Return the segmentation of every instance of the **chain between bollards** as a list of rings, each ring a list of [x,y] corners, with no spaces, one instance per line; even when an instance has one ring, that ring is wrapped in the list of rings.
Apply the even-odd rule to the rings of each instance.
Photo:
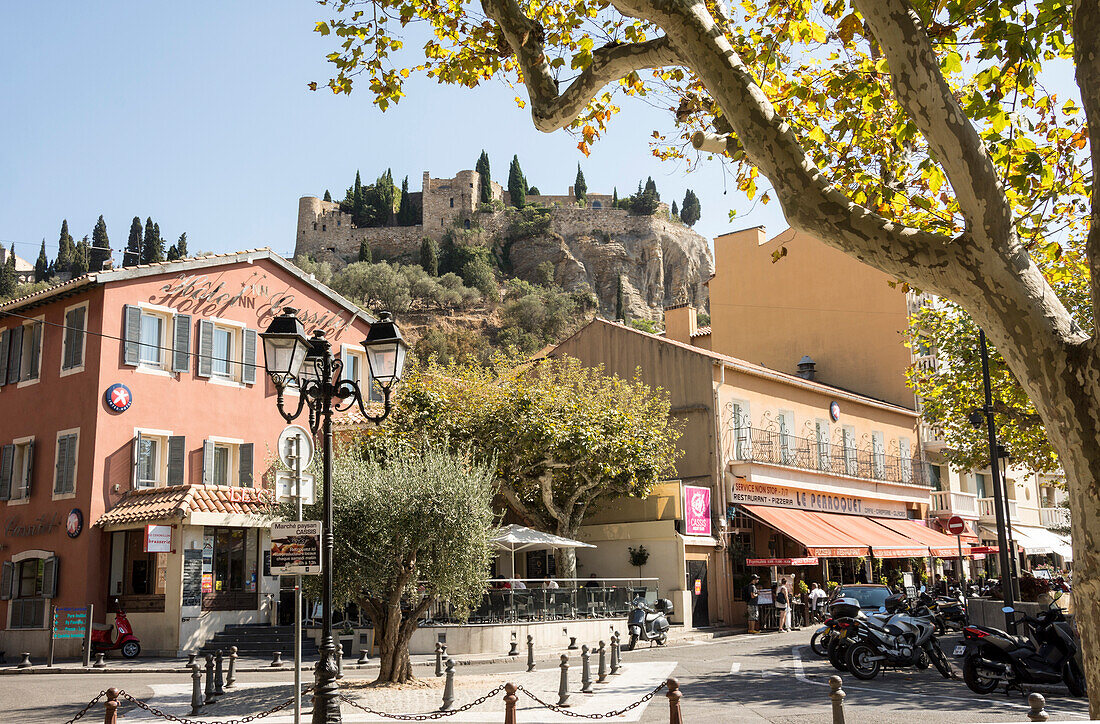
[[[235,686],[236,682],[236,663],[238,656],[238,648],[235,646],[230,646],[228,670],[225,686],[227,688],[231,688]]]
[[[846,696],[845,692],[841,689],[842,683],[841,677],[835,675],[830,677],[828,682],[831,690],[829,696],[832,702],[832,718],[833,724],[845,724],[845,720],[843,708],[843,702]]]
[[[1045,698],[1042,694],[1036,693],[1031,693],[1028,697],[1028,703],[1030,707],[1028,714],[1028,720],[1035,722],[1043,722],[1048,721],[1049,715],[1045,710]]]
[[[111,688],[107,690],[107,699],[105,703],[105,711],[104,724],[117,724],[117,712],[119,705],[118,700],[122,690],[115,688]]]
[[[444,689],[442,706],[440,707],[440,711],[446,711],[452,708],[454,701],[454,686],[455,664],[453,660],[448,659],[446,665],[445,676],[446,676]]]
[[[582,684],[581,693],[592,693],[591,667],[590,662],[590,653],[588,645],[586,644],[581,646],[582,672],[581,682]]]

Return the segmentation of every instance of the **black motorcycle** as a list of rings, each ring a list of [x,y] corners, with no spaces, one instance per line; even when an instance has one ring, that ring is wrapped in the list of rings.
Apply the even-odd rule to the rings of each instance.
[[[858,678],[865,680],[874,679],[885,667],[898,668],[915,667],[923,670],[931,661],[944,678],[953,678],[950,665],[938,644],[935,634],[936,625],[933,614],[928,605],[933,600],[925,594],[912,605],[903,594],[895,594],[886,599],[884,608],[891,616],[885,623],[869,618],[857,623],[856,640],[847,647],[845,662],[849,671]]]
[[[958,589],[953,589],[949,596],[937,596],[933,604],[929,606],[934,614],[938,636],[944,636],[948,630],[955,630],[962,631],[969,623],[969,619],[965,600]]]
[[[1046,685],[1064,682],[1074,697],[1086,696],[1086,684],[1083,672],[1076,658],[1079,646],[1076,636],[1060,608],[1053,601],[1049,608],[1033,618],[1008,609],[1004,609],[1030,628],[1031,637],[1013,635],[996,628],[972,625],[963,628],[964,644],[957,646],[954,654],[963,657],[963,678],[968,687],[976,693],[984,695],[992,692],[1003,683],[1007,694],[1012,688],[1022,692],[1022,685]]]
[[[668,617],[674,612],[672,602],[667,599],[658,599],[652,608],[644,597],[640,596],[634,599],[628,621],[629,643],[622,648],[627,651],[633,651],[638,640],[656,642],[658,646],[663,646],[667,641],[669,626]]]

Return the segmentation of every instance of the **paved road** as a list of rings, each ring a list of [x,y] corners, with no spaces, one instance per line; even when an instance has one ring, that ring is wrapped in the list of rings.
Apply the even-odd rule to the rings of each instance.
[[[682,685],[685,722],[725,723],[826,724],[831,722],[827,680],[836,671],[808,649],[809,630],[794,633],[733,637],[662,649],[642,648],[625,656],[624,674],[593,698],[574,693],[573,700],[584,712],[620,706],[627,696],[645,689],[671,669]],[[893,672],[868,683],[844,675],[847,724],[935,722],[1026,722],[1027,705],[1019,695],[976,697],[959,681],[946,681],[933,669],[916,673]],[[182,716],[187,682],[179,674],[84,675],[33,675],[0,677],[0,720],[33,724],[58,724],[67,720],[106,685],[120,686],[137,697],[159,703]],[[458,704],[504,680],[525,682],[546,695],[556,690],[556,678],[549,663],[539,663],[539,674],[524,675],[522,661],[505,664],[461,666],[458,670]],[[289,672],[251,673],[240,677],[245,688],[225,698],[218,708],[223,715],[252,713],[289,696]],[[362,701],[395,706],[399,700],[410,704],[401,711],[427,711],[439,690],[413,690],[407,694],[354,689]],[[1087,720],[1087,703],[1054,689],[1046,694],[1051,720]],[[659,696],[620,721],[639,721],[645,724],[667,723],[667,700]],[[471,712],[457,720],[465,722],[500,722],[501,705],[494,703],[483,713]],[[521,713],[520,722],[558,722],[566,719],[529,710]],[[150,722],[136,711],[123,709],[129,722]],[[345,711],[345,722],[370,721]],[[579,678],[579,664],[574,658],[573,682]],[[100,708],[84,722],[102,718]],[[345,682],[357,684],[354,671]]]

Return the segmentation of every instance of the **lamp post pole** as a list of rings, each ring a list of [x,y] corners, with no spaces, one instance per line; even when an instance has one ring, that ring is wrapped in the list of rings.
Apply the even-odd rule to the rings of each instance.
[[[323,441],[322,452],[323,482],[322,579],[322,635],[320,656],[315,673],[316,688],[312,724],[339,724],[341,720],[337,681],[336,644],[332,634],[333,555],[334,545],[332,499],[332,364],[331,345],[322,337],[318,336],[313,340],[314,352],[320,352],[323,362],[320,366],[321,378],[319,406]]]

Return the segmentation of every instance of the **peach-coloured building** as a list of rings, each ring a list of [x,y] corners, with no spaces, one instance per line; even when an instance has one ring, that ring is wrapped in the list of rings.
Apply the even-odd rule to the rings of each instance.
[[[110,622],[115,599],[125,608],[146,653],[174,654],[195,649],[227,624],[271,621],[279,595],[279,581],[265,565],[269,503],[260,490],[276,458],[275,443],[285,423],[276,409],[275,389],[265,373],[260,333],[286,305],[296,308],[308,332],[323,328],[353,377],[368,374],[360,344],[374,320],[350,302],[268,250],[257,250],[91,273],[0,306],[0,562],[0,651],[45,654],[52,607],[94,606],[94,622]],[[146,527],[169,526],[168,552],[147,552]],[[58,641],[57,656],[76,655],[80,641]]]

